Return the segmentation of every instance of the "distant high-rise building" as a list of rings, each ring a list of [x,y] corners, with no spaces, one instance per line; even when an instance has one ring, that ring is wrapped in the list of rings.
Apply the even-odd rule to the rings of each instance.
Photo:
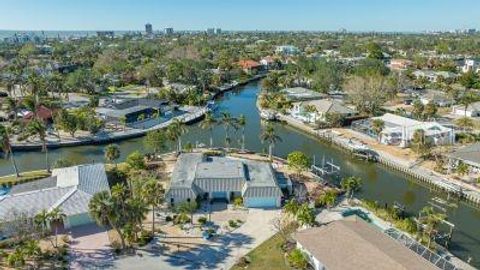
[[[222,32],[221,28],[215,28],[214,34],[215,33],[217,35],[221,34]]]
[[[169,35],[173,34],[174,33],[174,29],[171,27],[168,27],[164,28],[164,34]]]
[[[208,35],[212,35],[215,34],[215,29],[213,28],[207,28],[206,32]]]
[[[147,35],[152,35],[153,33],[153,29],[152,24],[148,23],[145,25],[145,31]]]
[[[113,39],[115,34],[114,35],[114,31],[97,31],[97,36],[101,38],[109,38]]]

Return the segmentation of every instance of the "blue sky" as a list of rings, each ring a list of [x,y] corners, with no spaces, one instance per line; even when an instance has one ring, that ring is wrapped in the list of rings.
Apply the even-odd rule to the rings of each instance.
[[[216,26],[229,30],[337,30],[343,27],[350,31],[403,31],[446,30],[461,28],[480,28],[480,0],[474,0],[0,0],[0,29],[11,30],[141,30],[146,22],[152,23],[155,29],[171,26],[177,29],[187,29],[198,30]]]

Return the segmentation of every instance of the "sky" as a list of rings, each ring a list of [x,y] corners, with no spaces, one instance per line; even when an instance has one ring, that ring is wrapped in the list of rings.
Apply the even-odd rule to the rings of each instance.
[[[5,30],[143,30],[145,23],[150,22],[156,30],[169,26],[179,30],[203,30],[209,27],[219,27],[226,30],[295,30],[318,31],[338,30],[344,28],[350,31],[414,31],[474,28],[480,29],[480,0],[0,0],[0,29]]]

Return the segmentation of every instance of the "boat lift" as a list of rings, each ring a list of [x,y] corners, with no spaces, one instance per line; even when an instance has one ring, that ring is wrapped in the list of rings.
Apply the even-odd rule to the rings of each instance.
[[[317,166],[316,163],[316,159],[314,154],[313,158],[313,162],[311,166],[311,171],[315,174],[319,176],[330,175],[338,175],[340,171],[340,166],[339,166],[335,164],[334,163],[332,158],[329,162],[325,160],[325,156],[323,156],[321,166]]]

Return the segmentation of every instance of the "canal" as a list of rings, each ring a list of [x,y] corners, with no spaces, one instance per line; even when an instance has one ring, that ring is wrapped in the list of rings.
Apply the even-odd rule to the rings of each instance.
[[[341,165],[342,175],[354,175],[363,178],[363,187],[357,196],[378,201],[382,204],[386,203],[390,204],[396,201],[405,205],[408,212],[414,214],[424,207],[432,197],[441,196],[433,191],[410,180],[402,174],[388,169],[378,164],[360,161],[329,145],[325,144],[313,137],[289,126],[276,124],[276,132],[283,140],[274,148],[274,154],[283,158],[292,151],[299,150],[319,160],[324,156],[333,159],[334,163]],[[458,207],[448,208],[448,220],[456,225],[453,236],[450,251],[464,260],[471,256],[473,265],[480,267],[480,211],[462,202],[457,202]],[[267,152],[267,146],[262,144],[259,138],[262,126],[255,104],[260,82],[254,82],[219,97],[217,103],[219,107],[217,114],[223,111],[229,111],[235,118],[244,113],[247,119],[246,130],[246,148],[261,152]],[[67,159],[80,163],[93,162],[103,162],[103,146],[82,146],[81,147],[63,148],[49,151],[51,160],[55,160],[60,158]],[[37,152],[16,152],[15,156],[20,170],[25,171],[42,168],[44,164],[44,154]],[[182,138],[183,144],[187,142],[208,144],[210,135],[208,131],[201,129],[197,123],[188,127],[188,131]],[[137,150],[145,151],[141,138],[120,142],[119,144],[123,160],[128,153]],[[222,126],[217,126],[213,132],[215,145],[222,146],[224,142],[224,130]],[[0,160],[0,175],[12,174],[11,162]],[[240,129],[232,138],[232,146],[238,146],[241,134]]]

